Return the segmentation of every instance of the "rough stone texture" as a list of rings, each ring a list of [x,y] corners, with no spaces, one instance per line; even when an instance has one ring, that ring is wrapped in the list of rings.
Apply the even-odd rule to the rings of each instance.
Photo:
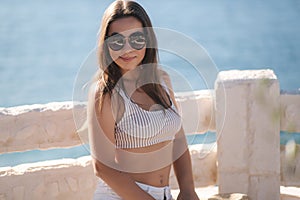
[[[76,130],[80,129],[84,123],[86,118],[86,108],[85,104],[82,104],[70,102],[57,102],[55,103],[30,105],[7,108],[0,108],[0,128],[1,132],[0,143],[0,153],[4,153],[18,151],[22,151],[36,149],[44,149],[64,147],[69,147],[82,144],[88,141],[86,135],[78,135]],[[215,125],[213,100],[212,91],[207,90],[188,93],[181,93],[176,96],[183,116],[183,124],[185,131],[190,133],[195,132],[205,132],[209,130],[215,130]],[[196,107],[198,112],[194,112]]]
[[[193,145],[189,147],[192,163],[192,167],[195,184],[195,187],[205,187],[216,184],[217,176],[217,170],[216,157],[217,155],[216,148],[207,149],[203,150],[203,146],[201,145]],[[170,187],[174,189],[178,189],[179,188],[177,182],[173,169],[172,168],[170,175]]]
[[[251,199],[255,200],[266,199],[279,200],[280,196],[280,139],[279,135],[280,129],[280,118],[278,114],[280,109],[280,102],[279,85],[276,77],[271,70],[259,70],[243,71],[233,70],[220,73],[216,82],[216,125],[218,137],[218,175],[219,189],[220,193],[229,193],[238,192],[248,194]]]
[[[0,153],[38,149],[43,149],[73,146],[82,144],[76,132],[76,130],[72,112],[73,106],[73,102],[63,102],[59,103],[51,103],[43,105],[34,105],[22,106],[7,108],[0,108],[0,128],[1,132],[0,147]],[[82,112],[84,112],[83,108]]]
[[[249,182],[249,175],[247,172],[243,171],[237,172],[239,171],[233,172],[235,170],[227,171],[219,171],[218,169],[218,177],[219,193],[241,193],[241,191],[245,191],[242,193],[248,194]]]
[[[295,132],[300,132],[300,94],[296,94],[283,93],[280,97],[281,111],[280,109],[281,121],[281,129],[282,131]]]
[[[300,145],[296,145],[294,151],[287,154],[285,146],[281,146],[281,185],[288,186],[295,186],[300,187]]]
[[[248,153],[248,148],[245,148],[245,143],[246,145],[248,140],[246,131],[247,127],[247,87],[242,85],[238,85],[235,87],[231,87],[229,96],[229,89],[224,90],[223,88],[218,89],[217,92],[218,97],[217,102],[217,118],[218,122],[217,126],[218,144],[218,161],[223,164],[218,166],[218,171],[230,171],[228,170],[236,171],[236,170],[240,171],[246,169],[248,165],[247,161],[249,152]],[[220,148],[223,151],[219,151]]]
[[[183,118],[183,126],[184,130],[188,133],[195,133],[193,132],[201,133],[206,132],[210,130],[213,131],[215,130],[214,99],[214,90],[201,90],[203,91],[198,91],[179,93],[175,94],[176,96],[176,100],[179,106],[181,114]]]
[[[249,117],[248,126],[248,134],[250,134],[250,139],[248,144],[252,151],[249,155],[249,171],[251,175],[271,175],[276,176],[279,181],[280,167],[280,119],[277,114],[279,110],[280,106],[280,100],[279,85],[277,80],[267,79],[257,81],[252,84],[249,89],[249,109],[248,113]]]
[[[204,150],[196,145],[192,145],[190,148],[190,152],[191,156],[192,164],[193,175],[195,183],[195,187],[205,187],[211,185],[215,185],[217,181],[217,161],[216,163],[217,151],[216,153],[217,148],[216,147],[212,147],[209,149]]]
[[[85,106],[78,104],[74,107],[73,102],[63,102],[41,105],[32,105],[7,108],[0,108],[0,128],[1,132],[0,147],[0,153],[38,149],[45,149],[52,148],[67,147],[81,144],[81,139],[77,136],[75,125],[84,123],[85,111]],[[91,170],[91,166],[90,161],[84,163],[78,164],[78,160],[70,159],[61,160],[19,165],[13,168],[9,167],[1,168],[0,173],[1,178],[0,185],[0,197],[3,199],[65,199],[89,199],[86,195],[92,195],[95,184],[95,177]],[[193,158],[193,168],[197,175],[195,176],[196,186],[204,186],[216,183],[216,149],[212,149],[207,152],[199,151],[203,148],[199,146],[194,146],[191,154]],[[210,129],[212,130],[214,125],[212,97],[209,91],[202,91],[195,94],[182,94],[178,96],[179,100],[179,104],[183,110],[194,110],[191,105],[198,104],[204,112],[201,112],[196,129],[204,131]],[[171,183],[176,189],[177,183],[173,171],[171,177]],[[186,112],[183,117],[184,123],[192,123],[188,119],[190,116]],[[183,126],[189,127],[189,124]]]
[[[91,199],[97,182],[97,178],[94,174],[90,156],[87,156],[76,159],[66,159],[19,165],[20,166],[12,167],[0,168],[0,197],[8,199],[22,199],[26,200],[55,199],[62,200],[73,199]],[[201,145],[193,145],[190,150],[192,157],[192,166],[194,171],[195,183],[196,187],[203,187],[216,184],[216,149],[213,149],[204,155]],[[177,182],[173,170],[172,170],[171,175],[170,186],[174,189],[178,188]]]
[[[233,194],[221,194],[215,195],[207,199],[210,200],[248,200],[250,199],[246,196],[248,195],[236,193],[231,193]]]
[[[44,199],[56,199],[60,200],[73,199],[92,199],[93,194],[96,184],[97,179],[93,172],[90,156],[88,156],[75,159],[65,159],[53,161],[48,161],[30,164],[26,164],[11,168],[6,168],[6,173],[2,173],[0,177],[0,197],[11,199],[37,200]]]
[[[280,199],[280,183],[279,178],[273,175],[261,175],[261,174],[257,176],[253,175],[250,178],[249,196],[253,199],[263,200],[264,199]],[[278,185],[279,187],[276,186]]]

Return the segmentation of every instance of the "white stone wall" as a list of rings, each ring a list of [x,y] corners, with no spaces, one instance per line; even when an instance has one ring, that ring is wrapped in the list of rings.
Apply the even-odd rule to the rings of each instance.
[[[78,136],[77,136],[72,112],[73,106],[73,102],[61,102],[59,103],[52,103],[41,105],[38,104],[7,108],[0,108],[0,128],[1,132],[0,143],[0,153],[30,150],[35,149],[47,149],[52,148],[67,147],[82,144]]]
[[[272,185],[272,177],[276,177],[276,181],[281,181],[281,185],[300,187],[300,147],[295,145],[291,147],[280,147],[275,135],[265,134],[282,130],[294,132],[300,132],[300,95],[283,93],[279,97],[278,84],[273,81],[276,77],[272,78],[272,72],[267,70],[263,72],[243,71],[223,72],[222,82],[214,92],[210,90],[176,94],[176,98],[180,106],[183,118],[183,125],[186,132],[203,132],[216,130],[221,133],[225,130],[228,134],[222,134],[218,136],[218,151],[216,147],[208,152],[203,152],[201,146],[195,145],[190,148],[193,164],[194,178],[197,186],[202,187],[218,183],[222,185],[220,190],[231,190],[231,187],[246,193],[253,191],[253,186],[261,184]],[[79,105],[74,108],[72,101],[39,105],[32,105],[9,108],[0,108],[0,153],[22,151],[36,149],[44,149],[64,147],[69,147],[82,144],[82,140],[77,136],[72,110],[75,114],[85,115],[85,105]],[[0,199],[90,199],[97,180],[93,173],[89,156],[76,159],[67,159],[0,168]],[[171,179],[171,188],[177,188],[176,179],[172,170]],[[231,121],[223,120],[224,111]],[[256,160],[262,160],[260,168]],[[273,157],[268,157],[269,153],[275,153]],[[268,80],[264,73],[271,75]],[[235,183],[230,187],[229,183]],[[254,79],[255,84],[251,85]],[[223,87],[226,86],[226,93]],[[265,123],[266,119],[269,124]]]
[[[74,200],[85,199],[91,199],[96,185],[97,179],[92,170],[91,159],[88,155],[77,159],[66,159],[19,165],[15,167],[6,167],[0,168],[0,200],[7,200],[13,199],[20,200],[32,200],[49,199],[66,200],[70,199]],[[217,182],[217,153],[215,148],[210,152],[205,152],[201,151],[202,147],[198,145],[194,145],[190,147],[195,184],[196,187],[205,187],[211,185],[215,185]],[[299,176],[300,147],[296,159],[291,163],[281,169],[282,177],[282,184],[287,186],[290,185],[300,187]],[[170,176],[170,185],[172,189],[178,188],[173,169]],[[281,158],[281,164],[285,166],[286,160],[284,147],[282,147]],[[295,177],[294,171],[297,172]]]
[[[175,94],[175,98],[180,108],[180,110],[183,120],[183,127],[186,133],[204,133],[208,131],[215,131],[216,129],[215,119],[214,94],[214,90],[202,90],[198,91],[179,93]]]
[[[280,97],[280,109],[281,107],[280,114],[280,126],[282,131],[295,132],[300,132],[300,93],[290,93],[284,92]]]
[[[56,103],[30,105],[7,108],[0,108],[0,128],[1,132],[0,143],[0,153],[30,150],[35,149],[44,149],[64,147],[69,147],[81,144],[87,140],[81,140],[84,135],[80,137],[76,134],[76,125],[80,128],[85,120],[86,108],[83,104],[79,104],[71,102],[54,102]],[[183,126],[186,132],[205,132],[209,130],[215,130],[215,123],[214,116],[212,91],[206,90],[208,91],[199,91],[187,93],[182,93],[176,96],[183,119]]]
[[[281,146],[281,152],[280,156],[281,158],[281,185],[288,186],[295,186],[300,187],[300,146],[290,141],[288,145],[284,146]],[[280,97],[280,124],[281,130],[291,132],[300,132],[300,94],[290,93],[284,92]]]
[[[15,152],[36,149],[44,149],[65,147],[69,147],[82,144],[82,141],[76,133],[76,128],[73,117],[73,114],[80,117],[85,115],[85,105],[78,105],[74,108],[73,102],[57,102],[41,105],[31,105],[8,108],[0,108],[0,128],[1,132],[0,143],[0,153]],[[0,168],[0,199],[6,200],[11,199],[37,200],[44,199],[90,199],[95,188],[97,179],[93,173],[90,157],[83,157],[76,159],[66,159],[19,165],[15,167],[8,167]],[[191,93],[176,95],[183,117],[183,126],[187,132],[203,132],[214,129],[212,110],[213,106],[213,100],[211,95],[211,91],[199,91]],[[216,147],[208,152],[204,152],[201,145],[194,145],[190,148],[192,159],[193,169],[195,173],[195,182],[196,186],[201,186],[214,185],[216,182]],[[174,188],[178,188],[176,178],[172,170],[170,180],[170,185]],[[187,120],[196,106],[200,110],[199,115],[192,118],[192,120]],[[84,116],[83,119],[76,119],[76,122],[84,121]]]
[[[41,162],[30,164],[24,164],[14,167],[10,167],[0,168],[0,200],[7,200],[13,199],[17,200],[42,200],[40,199],[50,200],[54,199],[59,200],[81,200],[91,199],[97,183],[97,178],[94,174],[90,156],[86,156],[76,159],[65,159]],[[197,187],[201,187],[209,185],[214,185],[216,182],[216,153],[215,149],[210,152],[205,152],[207,156],[203,157],[203,150],[201,153],[202,146],[196,145],[190,148],[192,159],[192,165],[194,172],[195,184]],[[178,187],[173,170],[172,169],[170,177],[170,185],[173,189],[177,189]]]
[[[217,143],[218,145],[217,155],[218,165],[218,181],[220,193],[229,193],[238,192],[248,194],[251,199],[256,200],[269,199],[276,200],[280,200],[280,161],[280,127],[281,107],[284,100],[281,101],[279,83],[276,76],[272,70],[251,70],[247,71],[233,70],[229,71],[220,72],[216,81],[216,124],[218,139]],[[297,120],[295,115],[290,118],[293,119],[293,123]],[[287,105],[288,108],[292,105]],[[286,111],[288,109],[282,108]],[[296,107],[291,107],[297,109]]]
[[[0,168],[0,200],[50,200],[57,199],[55,200],[92,199],[93,192],[95,188],[97,179],[94,175],[90,157],[89,156],[76,159],[66,159],[29,164],[24,164],[14,167]]]

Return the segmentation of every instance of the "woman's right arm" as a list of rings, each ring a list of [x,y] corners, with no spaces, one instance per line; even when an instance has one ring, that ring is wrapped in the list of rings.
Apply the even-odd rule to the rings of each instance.
[[[111,99],[109,95],[105,95],[102,104],[102,108],[99,112],[98,105],[96,98],[96,92],[95,87],[91,87],[91,90],[89,94],[88,111],[88,125],[91,153],[93,160],[94,171],[96,175],[104,181],[121,197],[126,200],[138,200],[142,199],[149,200],[154,200],[148,193],[144,191],[136,184],[134,179],[132,179],[130,175],[125,172],[118,170],[118,165],[115,160],[115,147],[114,134],[115,118],[113,114],[111,103]]]

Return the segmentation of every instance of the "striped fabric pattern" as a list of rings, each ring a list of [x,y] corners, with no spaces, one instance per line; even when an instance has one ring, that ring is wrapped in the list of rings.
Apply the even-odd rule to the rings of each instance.
[[[181,127],[181,118],[177,111],[177,110],[173,102],[171,108],[159,110],[149,111],[145,110],[131,100],[125,93],[122,89],[119,89],[119,93],[124,101],[125,111],[120,121],[116,124],[115,128],[115,132],[116,148],[135,148],[144,147],[156,144],[164,141],[168,141],[173,140],[175,135]]]

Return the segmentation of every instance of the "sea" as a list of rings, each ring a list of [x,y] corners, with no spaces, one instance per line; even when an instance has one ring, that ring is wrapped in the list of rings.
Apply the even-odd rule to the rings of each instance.
[[[0,107],[11,107],[23,105],[40,104],[74,100],[74,89],[78,76],[82,74],[82,68],[96,46],[98,33],[103,13],[112,0],[28,0],[24,1],[14,0],[0,0]],[[148,13],[152,21],[153,26],[160,30],[168,30],[169,35],[188,39],[181,43],[179,39],[176,47],[185,47],[187,43],[195,44],[202,49],[203,54],[209,61],[209,67],[213,68],[212,77],[216,78],[217,71],[232,70],[272,69],[278,78],[281,90],[299,93],[300,83],[300,0],[259,0],[245,1],[218,0],[214,1],[194,0],[183,1],[179,0],[166,1],[148,0],[138,0]],[[206,66],[196,66],[187,58],[170,51],[160,49],[160,61],[166,69],[178,73],[181,78],[171,76],[175,92],[206,89],[212,89],[212,85],[207,83],[203,74],[194,71],[201,72]],[[7,154],[0,154],[0,166],[14,166],[26,162],[36,162],[31,158],[39,156],[39,161],[44,160],[55,159],[55,152],[51,153],[36,150],[28,152]],[[206,143],[214,143],[216,139],[215,134],[208,132],[197,137],[188,138],[190,144],[201,143],[205,139]],[[69,150],[71,155],[66,157],[77,157],[88,154],[87,148],[83,147],[77,147]],[[163,37],[164,44],[172,43],[175,37]],[[300,134],[294,133],[292,137],[298,138]],[[288,139],[282,139],[281,143],[285,143]],[[82,153],[74,153],[76,148]],[[62,149],[54,150],[61,154]],[[282,138],[286,138],[286,134],[282,133]],[[183,79],[188,84],[182,84]],[[188,50],[194,53],[193,49]]]

